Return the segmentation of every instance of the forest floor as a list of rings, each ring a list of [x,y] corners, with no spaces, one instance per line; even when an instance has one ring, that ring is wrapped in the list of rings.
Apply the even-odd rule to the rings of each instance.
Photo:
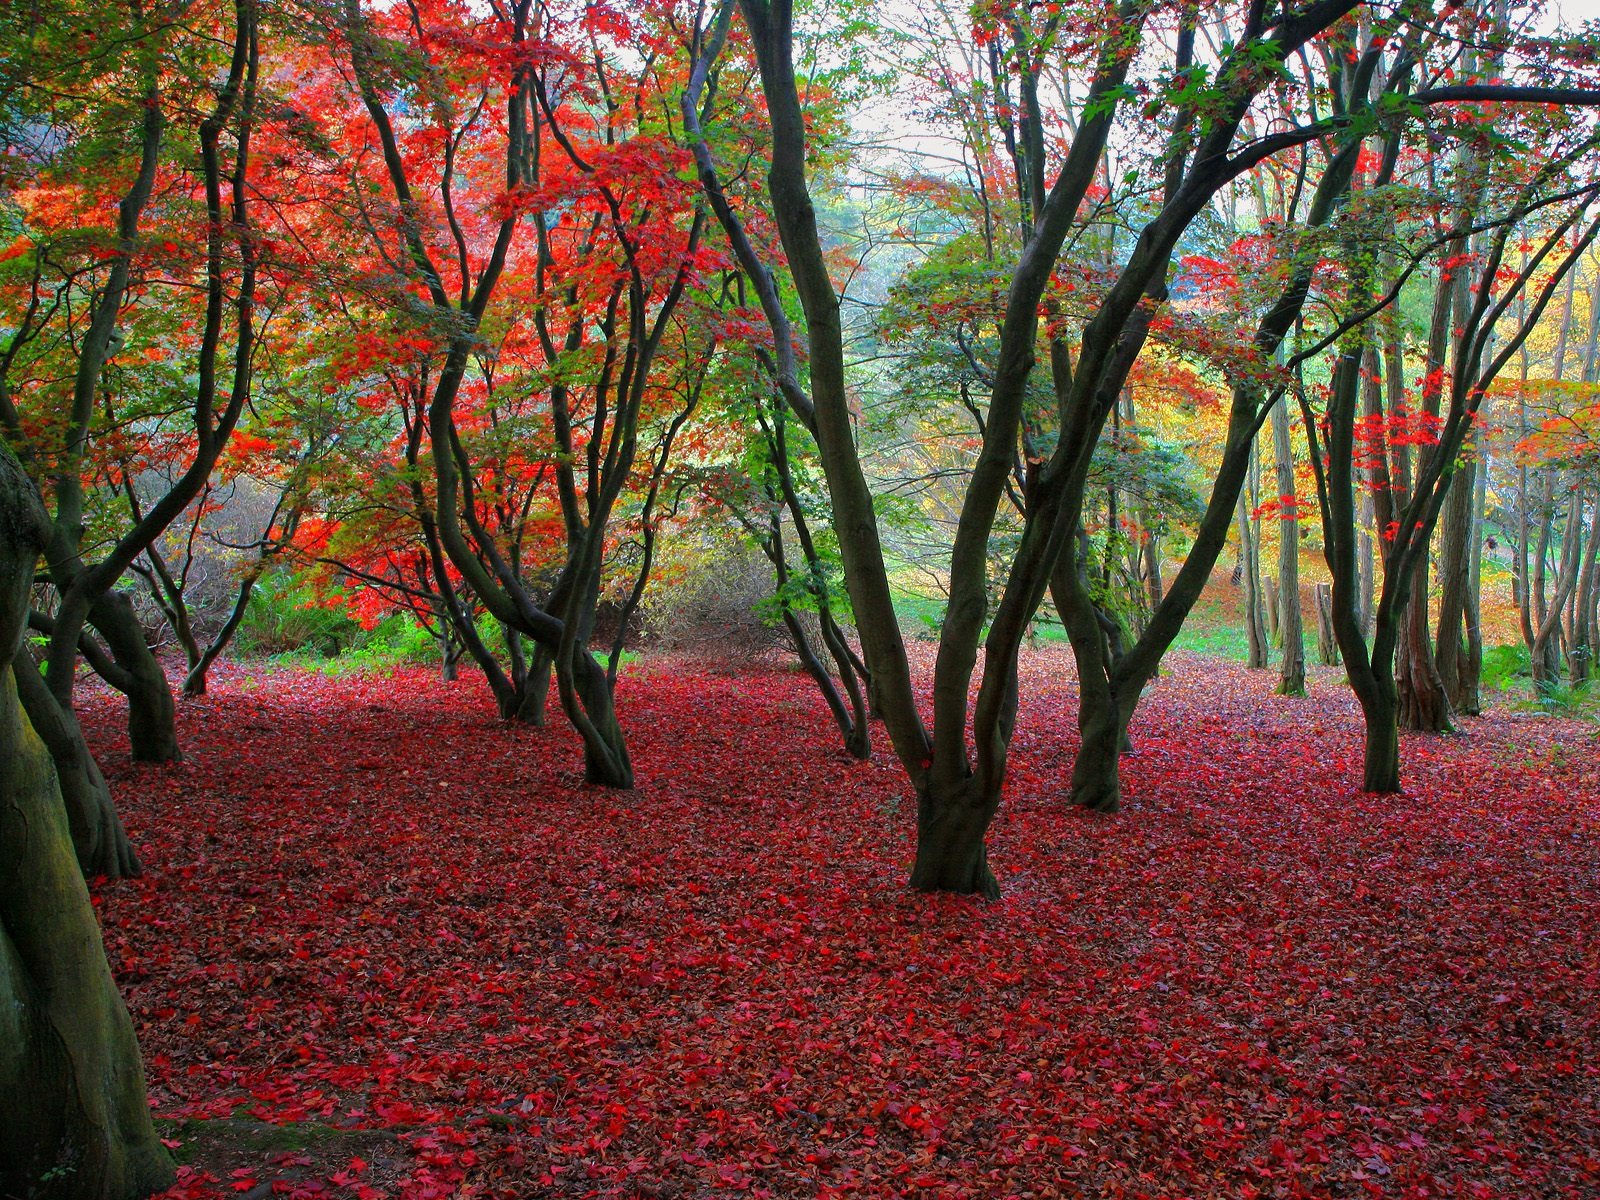
[[[1404,796],[1360,795],[1357,715],[1335,672],[1316,671],[1311,699],[1272,697],[1273,674],[1179,654],[1139,711],[1120,816],[1069,812],[1061,796],[1075,738],[1068,656],[1047,649],[1027,655],[1013,773],[990,843],[1005,897],[996,903],[907,893],[915,804],[887,755],[863,765],[844,757],[809,680],[780,666],[640,662],[625,672],[620,705],[640,779],[631,794],[585,787],[573,735],[501,724],[476,679],[445,686],[425,671],[342,676],[229,668],[210,698],[181,706],[185,763],[130,767],[114,702],[91,699],[85,719],[149,873],[95,888],[111,961],[135,1017],[156,1110],[182,1171],[171,1197],[1355,1197],[1594,1197],[1600,1190],[1600,751],[1595,725],[1495,710],[1455,738],[1406,738]]]

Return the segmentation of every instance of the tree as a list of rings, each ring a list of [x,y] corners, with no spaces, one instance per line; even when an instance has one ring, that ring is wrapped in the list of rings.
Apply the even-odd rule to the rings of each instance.
[[[7,79],[15,128],[55,130],[25,156],[36,184],[23,198],[23,242],[31,264],[22,314],[0,356],[0,426],[36,479],[46,482],[54,509],[45,577],[54,589],[55,610],[32,621],[48,638],[42,680],[31,660],[14,664],[24,704],[55,759],[81,861],[88,873],[127,874],[138,866],[71,712],[73,688],[80,652],[129,695],[129,734],[135,759],[164,762],[179,756],[170,687],[117,583],[127,569],[200,494],[248,399],[255,325],[254,304],[257,258],[250,234],[248,178],[258,72],[256,13],[251,0],[239,0],[232,11],[229,58],[218,85],[181,39],[183,33],[146,16],[133,16],[128,39],[140,51],[123,59],[39,54],[34,71],[62,70],[41,88],[42,74]],[[175,225],[201,216],[198,290],[203,298],[182,409],[190,417],[185,465],[172,486],[133,523],[97,543],[89,540],[93,480],[120,425],[107,384],[116,355],[127,344],[123,320],[153,268],[154,248],[144,238],[159,184],[169,185]],[[163,176],[174,114],[200,114],[193,130],[198,159]],[[137,147],[134,160],[102,172],[86,170],[123,134]],[[98,205],[111,199],[103,176],[126,178],[115,194],[115,229],[97,229]],[[95,186],[68,189],[63,211],[58,186],[43,186],[77,171]],[[220,370],[229,326],[234,340],[232,379],[225,388]],[[49,370],[32,370],[37,355],[60,359],[68,388]],[[84,640],[90,624],[107,640],[103,652]]]
[[[8,1100],[5,1120],[0,1122],[0,1193],[77,1200],[136,1200],[171,1183],[172,1165],[153,1128],[134,1029],[110,976],[91,902],[77,861],[51,756],[32,730],[19,698],[11,664],[20,653],[36,562],[49,543],[50,523],[39,497],[9,448],[0,442],[0,861],[7,865],[0,877],[0,1086]]]
[[[1326,555],[1333,578],[1334,619],[1341,653],[1366,721],[1363,789],[1375,792],[1400,791],[1399,729],[1400,696],[1394,673],[1395,654],[1408,628],[1406,612],[1463,447],[1488,389],[1524,342],[1565,276],[1600,232],[1600,222],[1589,211],[1600,190],[1592,180],[1569,181],[1568,171],[1592,151],[1590,135],[1580,130],[1568,148],[1536,162],[1508,163],[1503,203],[1480,255],[1461,254],[1474,223],[1488,215],[1480,204],[1457,214],[1444,241],[1450,270],[1467,274],[1466,300],[1457,308],[1450,278],[1437,281],[1423,403],[1417,418],[1363,423],[1357,414],[1361,391],[1379,386],[1377,371],[1363,368],[1376,360],[1371,330],[1364,327],[1344,338],[1332,375],[1320,435],[1313,434],[1312,458],[1323,516]],[[1370,649],[1357,621],[1354,486],[1362,459],[1382,464],[1387,476],[1375,494],[1378,520],[1383,523],[1383,574]],[[1402,457],[1398,473],[1391,465],[1396,441],[1421,446],[1414,472]],[[1517,267],[1508,266],[1506,255],[1519,236],[1529,236],[1533,249]],[[1391,366],[1385,384],[1392,395],[1403,389],[1400,369]],[[1352,291],[1361,304],[1371,286],[1357,271]],[[1316,417],[1303,396],[1309,433]]]
[[[1037,29],[1009,10],[983,35],[1023,37],[1022,60],[1030,62],[1076,40],[1094,47],[1095,67],[1078,104],[1073,138],[1047,190],[1044,133],[1035,120],[1028,126],[1027,192],[1035,200],[1028,240],[1011,275],[985,433],[969,482],[950,560],[950,594],[935,672],[932,729],[923,724],[898,630],[870,491],[856,453],[844,376],[838,297],[822,251],[807,182],[805,118],[792,61],[793,11],[786,1],[745,0],[741,5],[762,78],[774,135],[768,188],[792,278],[805,313],[810,375],[809,395],[787,363],[778,363],[778,385],[816,432],[855,613],[892,744],[918,795],[918,848],[913,887],[994,894],[998,887],[988,866],[984,835],[999,803],[1016,697],[1015,656],[1065,544],[1077,526],[1094,447],[1155,319],[1176,242],[1219,188],[1275,151],[1301,142],[1268,139],[1234,150],[1234,139],[1255,97],[1277,80],[1284,60],[1356,5],[1311,4],[1268,25],[1262,12],[1252,14],[1203,87],[1189,32],[1173,59],[1161,53],[1144,8],[1130,5],[1073,19],[1052,12]],[[1075,349],[1061,336],[1050,339],[1051,368],[1062,421],[1057,447],[1037,473],[1023,535],[998,606],[989,612],[985,575],[989,535],[1010,473],[1040,322],[1040,307],[1063,245],[1097,173],[1110,132],[1129,92],[1136,47],[1166,60],[1149,83],[1171,108],[1166,197],[1087,316]],[[790,333],[766,272],[723,208],[717,209],[749,275],[766,288],[762,303],[781,351]],[[1112,763],[1132,700],[1101,695],[1096,719],[1110,735]],[[1088,610],[1065,616],[1086,649],[1102,635]],[[977,702],[969,711],[969,690],[984,622],[990,625]],[[718,194],[714,165],[698,159],[709,195]]]

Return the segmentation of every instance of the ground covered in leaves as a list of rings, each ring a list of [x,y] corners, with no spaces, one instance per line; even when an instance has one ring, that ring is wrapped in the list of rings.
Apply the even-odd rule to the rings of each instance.
[[[1455,739],[1407,739],[1404,797],[1361,796],[1356,712],[1332,675],[1318,676],[1311,700],[1272,698],[1275,676],[1182,657],[1141,708],[1122,815],[1097,819],[1065,810],[1061,790],[1073,743],[1071,685],[1062,654],[1028,660],[1014,773],[991,846],[1006,898],[995,903],[907,894],[914,805],[891,763],[854,764],[838,750],[812,685],[791,670],[636,664],[621,691],[641,786],[625,795],[585,787],[571,733],[502,725],[477,682],[443,685],[423,671],[389,677],[231,672],[181,713],[188,761],[172,767],[129,767],[111,699],[92,702],[88,722],[149,874],[96,889],[113,965],[135,1016],[156,1108],[183,1167],[174,1197],[1295,1196],[1591,1197],[1600,1192],[1600,751],[1592,726],[1496,712]]]

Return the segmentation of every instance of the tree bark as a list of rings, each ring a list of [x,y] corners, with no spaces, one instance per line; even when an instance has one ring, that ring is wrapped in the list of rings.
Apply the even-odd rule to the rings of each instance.
[[[163,667],[148,645],[129,598],[121,592],[108,592],[97,598],[90,610],[90,622],[104,638],[123,673],[118,682],[125,684],[128,706],[127,724],[132,758],[135,762],[165,763],[183,759],[177,736],[173,693]]]
[[[1317,617],[1317,640],[1319,660],[1325,666],[1336,666],[1340,660],[1333,618],[1331,590],[1329,584],[1317,583],[1314,592]],[[1365,622],[1358,609],[1357,618],[1365,633]]]
[[[1468,650],[1465,641],[1472,584],[1472,553],[1475,528],[1474,508],[1477,497],[1477,462],[1469,456],[1460,463],[1446,501],[1440,525],[1440,605],[1436,637],[1435,660],[1442,686],[1451,703],[1463,712],[1464,680]]]
[[[125,878],[140,875],[142,866],[114,806],[107,784],[85,741],[73,710],[62,707],[52,694],[25,647],[12,657],[15,684],[30,725],[51,754],[76,854],[85,877]]]
[[[1271,416],[1275,457],[1275,470],[1279,501],[1279,552],[1278,623],[1283,653],[1279,683],[1275,692],[1287,696],[1303,696],[1306,690],[1303,623],[1299,578],[1300,525],[1294,501],[1296,489],[1291,433],[1286,400],[1273,405]]]
[[[1000,896],[999,885],[987,862],[985,835],[993,814],[993,806],[974,796],[970,778],[951,790],[953,794],[936,796],[926,792],[918,795],[917,850],[909,885],[918,891],[942,891],[980,895],[994,900]]]
[[[1264,669],[1268,664],[1268,639],[1260,593],[1259,536],[1258,527],[1252,513],[1257,494],[1256,477],[1256,451],[1252,449],[1246,485],[1240,492],[1237,503],[1237,515],[1240,539],[1244,614],[1248,644],[1247,665],[1253,669]]]

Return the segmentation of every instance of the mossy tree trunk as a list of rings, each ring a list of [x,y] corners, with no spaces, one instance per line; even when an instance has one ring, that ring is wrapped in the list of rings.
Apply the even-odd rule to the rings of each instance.
[[[30,726],[17,692],[12,663],[20,652],[31,581],[48,526],[43,506],[8,449],[0,442],[0,771],[0,939],[0,1119],[0,1194],[62,1200],[136,1200],[172,1183],[172,1165],[152,1126],[140,1057],[131,1022],[111,978],[90,899],[77,862],[51,755]]]

